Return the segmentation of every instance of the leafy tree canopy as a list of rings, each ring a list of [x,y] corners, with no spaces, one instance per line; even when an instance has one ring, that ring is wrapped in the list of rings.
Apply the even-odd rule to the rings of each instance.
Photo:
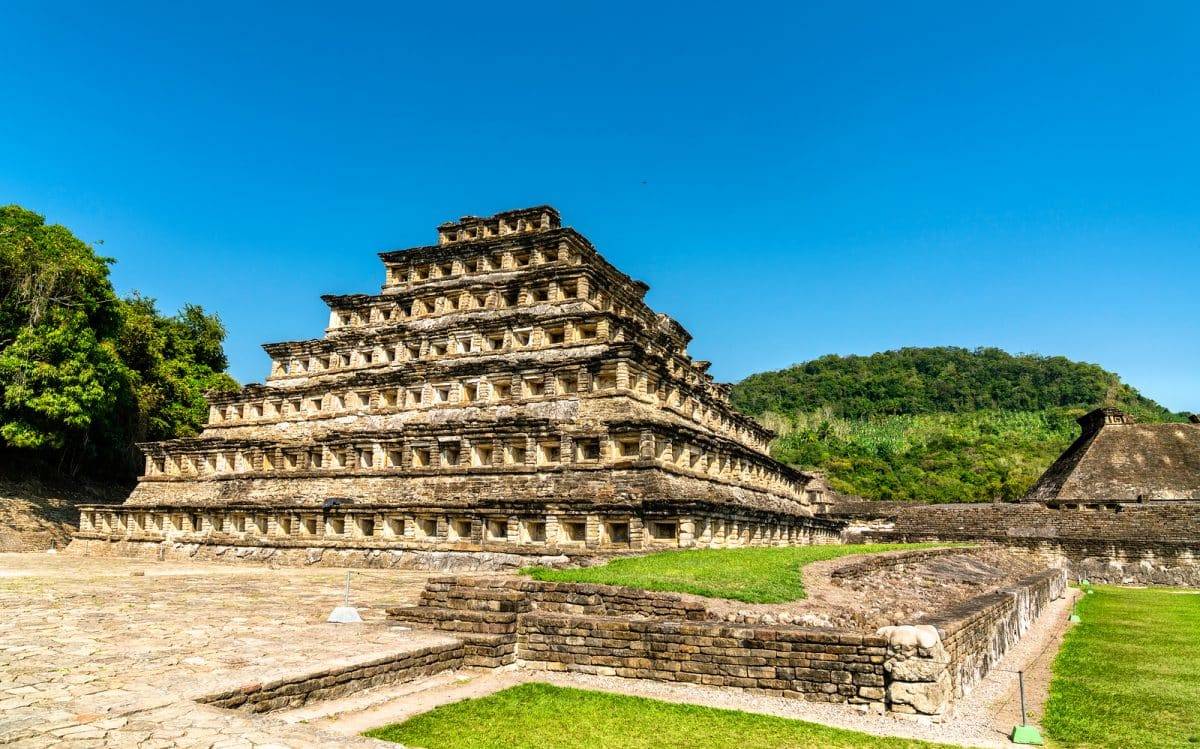
[[[732,397],[736,407],[752,416],[770,412],[787,414],[829,409],[835,416],[853,419],[902,414],[961,413],[978,410],[1031,411],[1057,407],[1093,407],[1106,404],[1120,407],[1147,421],[1173,418],[1169,411],[1120,381],[1118,376],[1094,364],[1076,362],[1060,356],[1014,355],[996,348],[931,347],[902,349],[865,356],[829,355],[782,370],[752,375],[734,386]]]
[[[163,316],[152,299],[135,294],[123,300],[117,296],[108,277],[112,259],[99,256],[63,226],[48,226],[40,215],[16,206],[0,207],[0,448],[37,458],[72,474],[82,468],[98,473],[128,475],[136,469],[135,441],[196,435],[206,416],[205,391],[237,387],[225,371],[227,364],[222,346],[226,331],[218,318],[188,304],[175,316]]]

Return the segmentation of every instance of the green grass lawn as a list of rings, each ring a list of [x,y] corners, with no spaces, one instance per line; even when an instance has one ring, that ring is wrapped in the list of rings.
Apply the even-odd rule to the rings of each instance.
[[[796,720],[619,695],[530,683],[507,689],[482,698],[466,700],[440,707],[402,723],[366,732],[367,736],[427,749],[693,749],[809,749],[842,748],[899,749],[943,746],[919,741],[879,737]]]
[[[1100,586],[1082,599],[1077,609],[1083,621],[1069,631],[1053,666],[1054,673],[1043,726],[1056,745],[1071,747],[1200,747],[1200,596],[1194,592],[1160,589],[1132,589]]]
[[[823,545],[779,548],[754,548],[666,551],[643,556],[619,558],[600,566],[576,569],[529,568],[522,571],[539,580],[612,584],[649,590],[677,592],[756,603],[779,603],[805,598],[800,570],[804,565],[848,555],[933,547],[948,544],[914,544]]]

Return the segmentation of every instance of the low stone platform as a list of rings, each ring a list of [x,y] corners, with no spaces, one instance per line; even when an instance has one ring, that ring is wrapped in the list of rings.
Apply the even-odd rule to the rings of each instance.
[[[415,600],[429,575],[410,572],[355,572],[351,596],[366,622],[349,628],[324,622],[331,609],[342,600],[345,571],[326,569],[279,569],[68,557],[40,554],[0,554],[0,701],[0,746],[29,747],[247,747],[392,746],[372,740],[327,734],[311,726],[289,724],[253,710],[270,710],[434,672],[461,664],[461,642],[449,636],[413,631],[387,624],[382,607]]]
[[[945,719],[957,697],[964,696],[1029,629],[1043,609],[1066,593],[1066,573],[1061,568],[1036,568],[1015,579],[991,566],[1004,560],[1002,551],[979,549],[914,550],[849,559],[823,575],[854,584],[878,574],[919,576],[922,566],[935,565],[953,594],[933,603],[932,612],[866,630],[850,626],[800,626],[756,615],[755,623],[729,623],[723,601],[710,610],[708,599],[599,584],[538,581],[508,576],[447,576],[430,579],[417,605],[388,608],[391,619],[449,633],[464,641],[464,664],[476,667],[520,666],[533,669],[743,689],[753,693],[859,706],[869,712]],[[957,589],[976,584],[976,595],[965,600]],[[871,595],[859,586],[845,594]]]

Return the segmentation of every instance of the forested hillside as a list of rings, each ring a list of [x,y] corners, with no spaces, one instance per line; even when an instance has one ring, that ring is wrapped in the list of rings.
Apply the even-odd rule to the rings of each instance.
[[[950,502],[1018,499],[1040,474],[1079,433],[1074,419],[1091,408],[1108,404],[1130,412],[1143,422],[1184,420],[1122,382],[1117,375],[1098,366],[1057,357],[1014,355],[992,348],[975,349],[944,347],[903,349],[866,356],[828,356],[783,370],[753,375],[733,387],[734,404],[781,433],[772,450],[778,459],[801,467],[826,471],[835,490],[875,499]]]
[[[223,347],[225,331],[219,319],[190,304],[174,315],[161,314],[153,299],[135,294],[121,299],[109,280],[110,258],[102,257],[63,226],[47,225],[42,216],[17,206],[0,207],[0,457],[6,476],[20,478],[21,471],[47,471],[60,475],[84,474],[121,481],[131,479],[139,468],[133,442],[196,434],[206,415],[204,391],[237,387],[228,374]]]

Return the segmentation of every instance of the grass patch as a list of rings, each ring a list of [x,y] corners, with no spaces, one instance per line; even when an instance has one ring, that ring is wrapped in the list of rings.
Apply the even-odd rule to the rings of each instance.
[[[831,748],[913,749],[943,746],[912,740],[885,738],[801,721],[728,710],[670,703],[649,699],[529,683],[482,697],[442,706],[405,722],[366,732],[366,736],[427,749],[668,749],[750,749],[808,749]]]
[[[619,558],[600,566],[575,569],[528,568],[522,571],[538,580],[619,585],[648,590],[686,593],[709,597],[730,599],[752,603],[780,603],[805,598],[800,569],[805,565],[853,554],[871,553],[942,546],[947,544],[910,544],[819,545],[794,547],[686,550],[666,551],[643,556]]]
[[[1085,596],[1077,606],[1083,622],[1070,630],[1057,657],[1043,727],[1057,745],[1075,747],[1175,747],[1200,746],[1200,594],[1166,589],[1135,589],[1098,586],[1094,594]]]

